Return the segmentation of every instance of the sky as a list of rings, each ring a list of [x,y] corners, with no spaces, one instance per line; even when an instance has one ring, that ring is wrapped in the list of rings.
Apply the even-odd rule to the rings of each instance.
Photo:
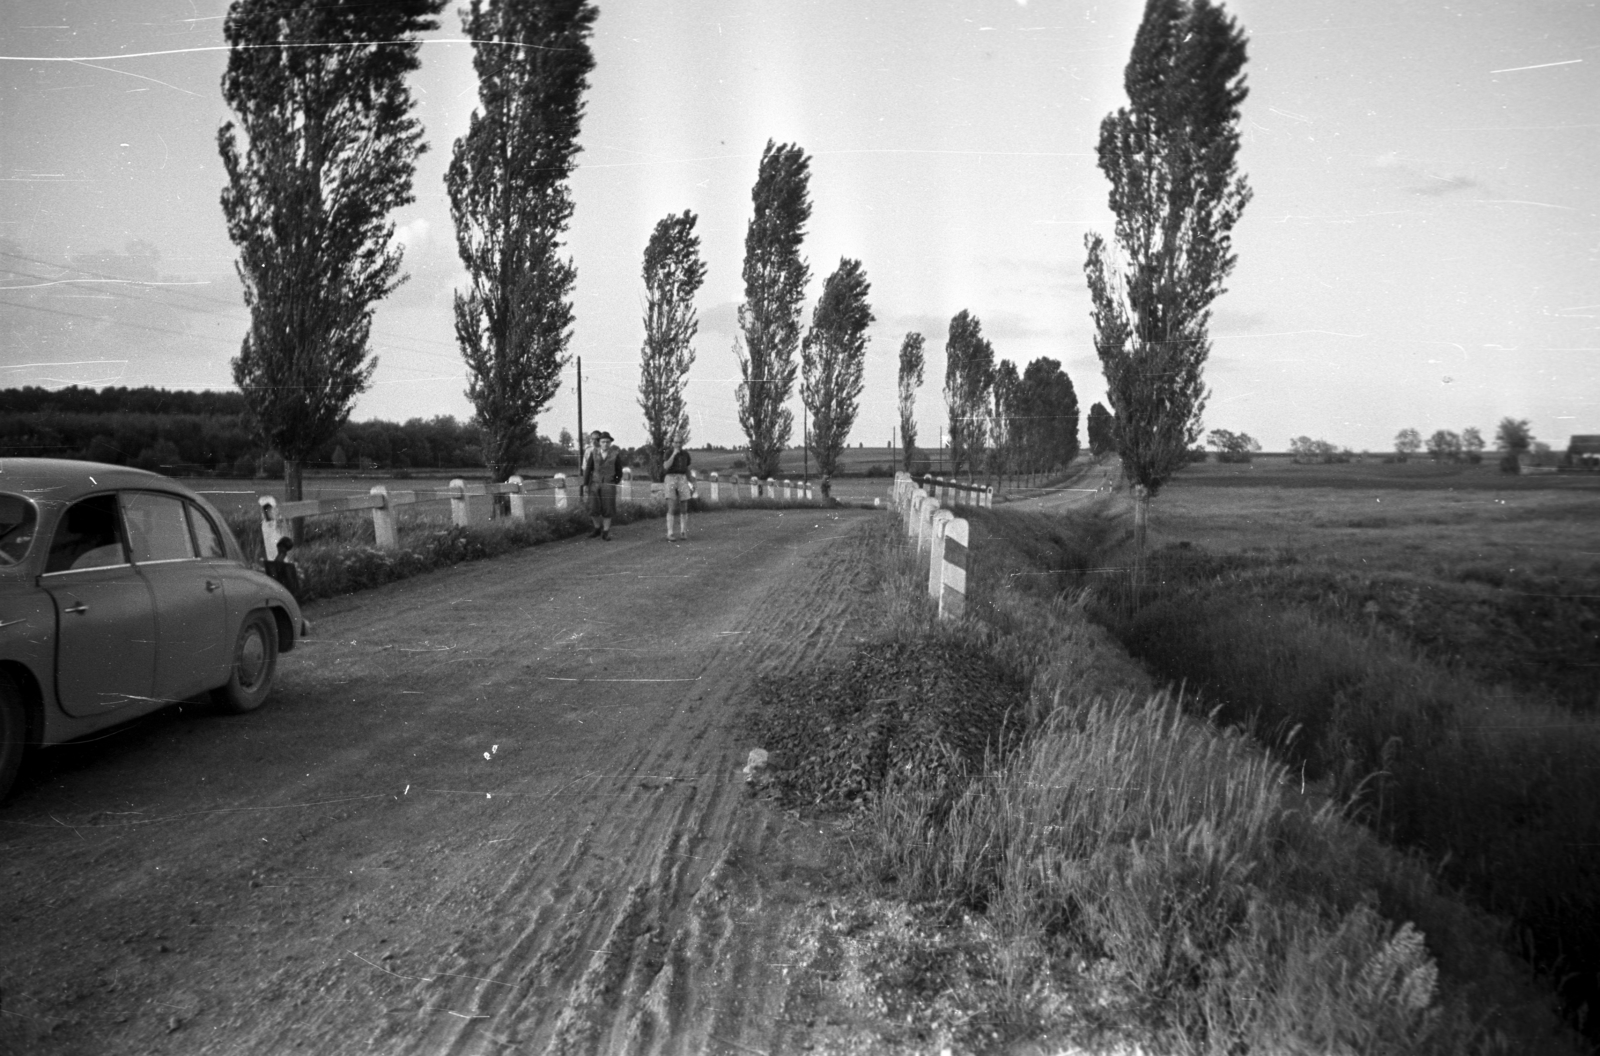
[[[1093,157],[1100,119],[1126,102],[1121,79],[1143,4],[1097,0],[600,0],[567,249],[577,268],[571,353],[583,357],[584,421],[633,446],[646,435],[636,399],[643,310],[642,253],[655,222],[672,212],[695,211],[707,270],[688,394],[692,444],[739,445],[734,345],[751,187],[767,140],[799,144],[811,157],[810,310],[825,278],[845,256],[863,262],[874,313],[861,409],[851,441],[883,446],[894,435],[897,349],[910,330],[927,337],[928,375],[917,401],[920,443],[935,441],[943,427],[944,344],[951,315],[973,312],[1001,360],[1059,359],[1085,410],[1104,395],[1083,271],[1085,233],[1111,234],[1106,183]],[[1360,451],[1388,451],[1398,431],[1479,428],[1490,441],[1501,417],[1528,418],[1536,438],[1563,449],[1570,434],[1600,431],[1600,12],[1591,0],[1264,2],[1226,3],[1249,37],[1239,163],[1255,194],[1233,236],[1239,263],[1214,311],[1205,427],[1247,432],[1271,452],[1304,435]],[[224,0],[5,0],[0,6],[0,385],[226,388],[247,320],[218,200],[225,176],[214,144],[228,113],[221,96]],[[380,363],[353,419],[471,416],[451,321],[451,293],[463,283],[442,175],[477,101],[470,51],[453,7],[429,37],[412,83],[430,150],[418,161],[414,202],[393,214],[410,279],[376,309],[372,345]],[[574,363],[538,428],[577,431]]]

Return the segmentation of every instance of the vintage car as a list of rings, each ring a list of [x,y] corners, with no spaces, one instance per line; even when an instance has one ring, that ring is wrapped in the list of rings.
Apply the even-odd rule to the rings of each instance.
[[[12,786],[26,749],[75,739],[207,692],[223,711],[248,712],[262,705],[272,690],[278,655],[310,631],[293,596],[275,580],[247,566],[237,541],[218,512],[195,492],[160,474],[106,464],[54,459],[0,458],[0,800]]]

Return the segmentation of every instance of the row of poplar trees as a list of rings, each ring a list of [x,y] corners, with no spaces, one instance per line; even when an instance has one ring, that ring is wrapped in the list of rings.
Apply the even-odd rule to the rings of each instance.
[[[419,34],[435,29],[446,0],[391,0],[378,4],[317,0],[234,0],[223,26],[230,51],[221,89],[234,117],[219,130],[218,142],[228,179],[222,206],[252,322],[231,368],[261,440],[284,455],[288,499],[301,498],[301,465],[340,429],[378,364],[368,348],[374,306],[404,281],[391,211],[412,201],[416,159],[427,148],[405,77],[418,67]],[[535,438],[535,419],[557,391],[573,321],[570,296],[576,273],[562,240],[574,206],[567,182],[575,163],[583,94],[594,63],[588,40],[598,11],[588,0],[473,0],[461,14],[479,83],[479,101],[464,135],[455,140],[445,182],[468,286],[454,294],[454,324],[490,472],[502,482]]]
[[[418,34],[435,28],[446,0],[393,0],[379,5],[305,0],[235,0],[223,27],[230,51],[222,94],[235,116],[217,137],[228,178],[221,201],[252,321],[232,370],[263,441],[284,454],[288,495],[300,497],[300,464],[342,425],[377,365],[367,348],[374,305],[404,280],[390,212],[411,201],[416,158],[426,148],[404,77],[418,67]],[[1246,38],[1234,20],[1210,0],[1148,0],[1123,82],[1130,102],[1101,122],[1097,161],[1112,186],[1113,242],[1089,233],[1085,267],[1116,452],[1135,491],[1136,530],[1142,543],[1149,500],[1182,464],[1201,431],[1210,310],[1235,262],[1229,235],[1252,194],[1236,163]],[[479,101],[466,134],[455,141],[446,181],[468,288],[455,294],[455,327],[491,474],[505,480],[558,386],[571,333],[574,265],[560,252],[573,205],[567,182],[575,162],[596,8],[586,0],[472,0],[462,16],[479,80]],[[797,145],[768,143],[760,162],[744,262],[745,299],[739,309],[739,413],[754,473],[773,476],[794,429],[788,407],[801,351],[802,400],[816,421],[805,438],[829,475],[853,423],[871,314],[862,264],[846,257],[827,281],[804,336],[799,319],[810,270],[800,251],[809,214],[809,160]],[[681,387],[693,354],[693,294],[704,277],[691,213],[659,223],[646,252],[646,333],[640,391],[655,459],[688,437]],[[997,367],[977,319],[964,312],[950,322],[945,392],[955,468],[973,467],[987,446],[1019,448],[1035,422],[1058,417],[1065,403],[1035,414],[1016,400],[1058,385],[1049,362]],[[906,394],[921,382],[921,336],[907,335],[900,376],[903,436],[914,443]]]
[[[1042,473],[1068,465],[1078,453],[1079,408],[1075,388],[1057,360],[1045,357],[1034,360],[1020,373],[1009,359],[995,363],[993,346],[983,334],[980,320],[965,309],[952,318],[947,335],[944,398],[948,414],[949,472],[954,475]],[[914,331],[903,338],[898,364],[898,406],[903,468],[910,473],[917,461],[917,426],[914,411],[915,392],[925,378],[925,337]]]
[[[757,476],[774,477],[793,434],[793,413],[787,406],[798,378],[809,420],[803,440],[816,457],[825,496],[859,409],[869,328],[874,319],[868,299],[870,284],[860,260],[844,258],[827,278],[807,328],[801,326],[805,294],[812,273],[801,250],[812,209],[809,193],[809,158],[798,145],[766,143],[752,192],[753,214],[747,230],[743,271],[745,296],[738,309],[739,332],[734,347],[742,375],[736,394],[739,420],[748,440],[748,469]],[[660,220],[645,250],[643,273],[646,294],[639,402],[645,416],[648,460],[656,478],[671,447],[689,442],[689,423],[684,394],[697,326],[693,299],[705,276],[692,211]]]

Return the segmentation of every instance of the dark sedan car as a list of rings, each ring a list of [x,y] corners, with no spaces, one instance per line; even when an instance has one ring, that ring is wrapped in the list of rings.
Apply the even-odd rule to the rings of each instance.
[[[69,741],[206,692],[225,710],[244,713],[260,706],[271,692],[278,658],[310,630],[293,596],[276,581],[246,566],[237,542],[217,511],[192,491],[162,475],[118,466],[68,460],[0,458],[0,799],[10,789],[26,748]]]

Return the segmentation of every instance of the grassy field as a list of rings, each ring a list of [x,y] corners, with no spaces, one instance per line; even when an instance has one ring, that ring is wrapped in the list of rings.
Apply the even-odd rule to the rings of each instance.
[[[1150,568],[1136,591],[1125,573],[1130,528],[1125,501],[1082,512],[1079,520],[1098,525],[1098,551],[1076,581],[1097,584],[1094,614],[1160,677],[1186,683],[1200,708],[1250,731],[1393,843],[1420,851],[1477,903],[1514,922],[1511,942],[1560,985],[1571,1020],[1600,1038],[1600,884],[1600,499],[1600,478],[1589,476],[1506,477],[1488,468],[1372,464],[1324,467],[1282,465],[1261,467],[1192,467],[1152,503]]]

